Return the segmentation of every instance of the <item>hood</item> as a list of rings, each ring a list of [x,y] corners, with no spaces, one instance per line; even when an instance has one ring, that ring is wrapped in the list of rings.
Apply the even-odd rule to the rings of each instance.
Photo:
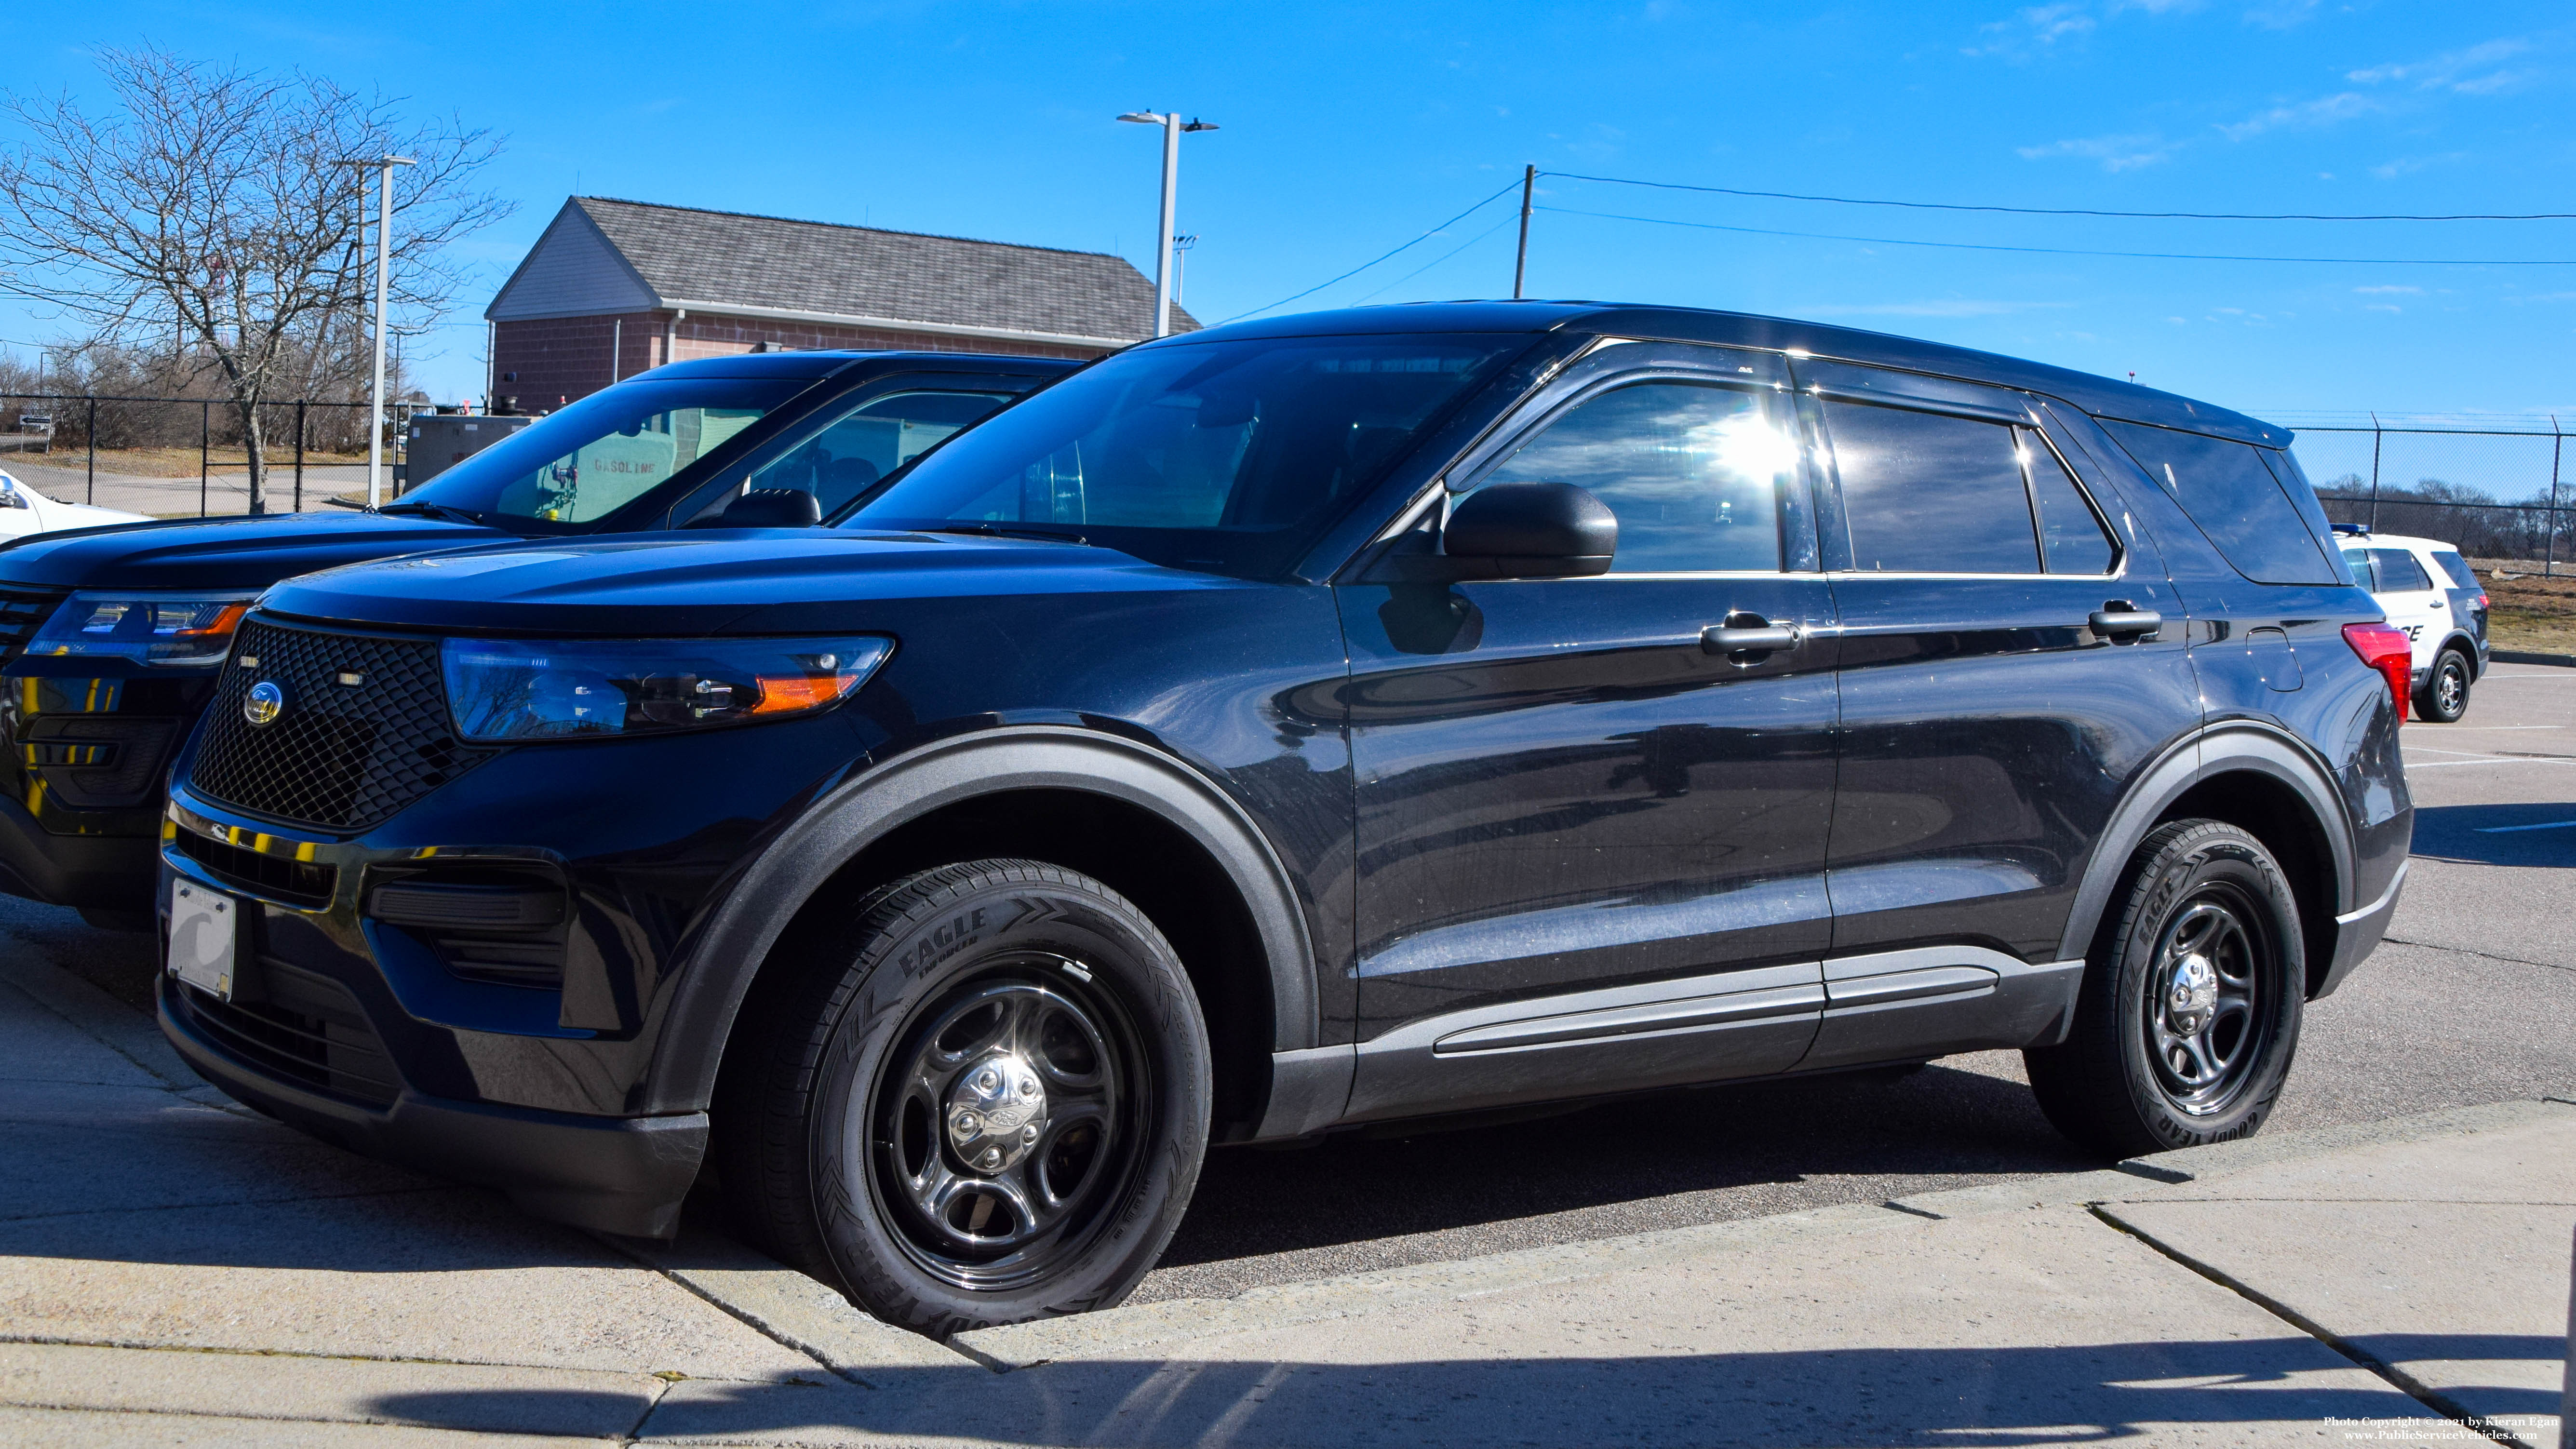
[[[1111,549],[1058,542],[950,535],[747,529],[629,536],[591,541],[535,542],[352,565],[290,580],[264,598],[263,610],[317,621],[463,632],[650,637],[792,634],[882,628],[883,601],[1241,587],[1236,580],[1163,568]]]
[[[0,549],[0,587],[9,584],[78,588],[259,589],[295,575],[370,559],[518,538],[506,531],[421,517],[336,512],[147,522],[35,535]]]

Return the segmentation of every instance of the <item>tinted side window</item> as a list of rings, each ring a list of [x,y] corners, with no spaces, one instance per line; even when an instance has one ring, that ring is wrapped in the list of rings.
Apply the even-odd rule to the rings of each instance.
[[[2280,485],[2258,449],[2250,445],[2144,425],[2105,420],[2102,425],[2178,503],[2233,567],[2249,578],[2266,583],[2342,583],[2317,543],[2305,515]]]
[[[879,396],[840,416],[807,442],[762,469],[748,481],[751,488],[791,488],[815,494],[822,514],[826,516],[932,445],[989,414],[1012,396],[1004,393],[923,390]]]
[[[2109,574],[2117,553],[2101,522],[2055,454],[2037,437],[2025,433],[2024,455],[2029,467],[2032,499],[2038,515],[2047,568],[2050,573]]]
[[[2342,555],[2354,582],[2366,589],[2376,592],[2381,586],[2371,562],[2368,549],[2342,549]]]
[[[2410,592],[2431,590],[2434,583],[2409,550],[2398,548],[2375,548],[2370,549],[2382,592]]]
[[[2466,563],[2462,555],[2448,550],[2434,550],[2432,557],[2456,587],[2475,590],[2478,586],[2473,570]]]
[[[1796,453],[1763,395],[1712,385],[1657,381],[1618,388],[1573,408],[1512,454],[1482,482],[1563,482],[1585,487],[1617,514],[1619,530],[1613,573],[1780,570],[1783,566],[1779,491],[1795,467]]]
[[[1947,415],[1835,401],[1826,404],[1856,570],[1890,572],[2034,574],[2040,571],[2040,559],[2013,426]]]

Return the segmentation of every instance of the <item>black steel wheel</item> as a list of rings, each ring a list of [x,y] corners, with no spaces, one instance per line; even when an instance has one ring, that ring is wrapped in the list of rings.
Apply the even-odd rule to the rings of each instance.
[[[2447,649],[2440,656],[2416,699],[2417,713],[2426,720],[2447,723],[2457,721],[2465,715],[2472,681],[2472,670],[2466,657],[2458,649]]]
[[[2306,980],[2297,902],[2279,866],[2260,841],[2232,824],[2203,820],[2169,823],[2149,835],[2136,853],[2124,902],[2089,960],[2073,1023],[2063,1043],[2025,1052],[2031,1083],[2047,1116],[2068,1136],[2115,1159],[2253,1134],[2276,1103],[2295,1053]]]
[[[855,1302],[883,1319],[930,1335],[1114,1305],[1152,1266],[1186,1209],[1208,1138],[1212,1084],[1206,1032],[1190,982],[1167,940],[1132,904],[1096,880],[1041,862],[994,860],[943,867],[879,888],[837,924],[820,924],[783,943],[755,990],[718,1091],[716,1148],[722,1185],[736,1226],[784,1260],[845,1286]]]

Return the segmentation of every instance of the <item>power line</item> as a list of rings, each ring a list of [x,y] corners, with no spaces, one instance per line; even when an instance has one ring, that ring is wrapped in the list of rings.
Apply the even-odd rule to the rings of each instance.
[[[1870,244],[2047,255],[2268,263],[2427,266],[2481,266],[2504,265],[2569,266],[2576,262],[2552,259],[2450,259],[2422,258],[2304,257],[2117,251],[1928,241],[1744,227],[1592,211],[1543,205],[1536,210],[1604,219],[1755,235],[1843,241]]]
[[[1356,299],[1348,305],[1356,306],[1414,279],[1456,257],[1495,234],[1519,218],[1516,209],[1502,219],[1451,251],[1418,268]]]
[[[1261,307],[1223,320],[1228,323],[1258,315],[1323,290],[1373,267],[1440,233],[1516,189],[1522,184],[1516,180],[1449,219],[1383,254],[1327,281]]]
[[[1543,171],[1538,175],[1591,182],[1767,199],[1912,209],[2043,216],[2074,216],[2131,219],[2174,219],[2252,221],[2427,222],[2576,220],[2576,213],[2496,214],[2255,214],[2136,211],[1945,203],[1800,194]]]

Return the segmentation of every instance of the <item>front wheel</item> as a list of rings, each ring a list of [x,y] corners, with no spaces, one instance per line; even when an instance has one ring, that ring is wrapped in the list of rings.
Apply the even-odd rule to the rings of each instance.
[[[2275,1105],[2295,1054],[2306,978],[2296,899],[2277,863],[2258,839],[2230,824],[2200,819],[2169,824],[2150,834],[2137,851],[2117,925],[2088,964],[2072,1028],[2063,1044],[2025,1052],[2030,1080],[2046,1115],[2067,1137],[2115,1159],[2253,1135]]]
[[[721,1182],[735,1222],[782,1259],[845,1285],[855,1301],[884,1320],[940,1338],[970,1328],[1106,1307],[1120,1301],[1153,1265],[1188,1205],[1208,1138],[1212,1084],[1207,1034],[1190,982],[1167,940],[1130,902],[1092,878],[1038,862],[989,859],[931,870],[870,893],[844,928],[799,941],[772,969],[790,973],[755,1003],[759,1016],[732,1046],[717,1119]]]
[[[2465,656],[2456,649],[2446,649],[2439,657],[2416,702],[2419,715],[2428,721],[2448,723],[2457,721],[2464,716],[2471,686],[2471,669]]]

